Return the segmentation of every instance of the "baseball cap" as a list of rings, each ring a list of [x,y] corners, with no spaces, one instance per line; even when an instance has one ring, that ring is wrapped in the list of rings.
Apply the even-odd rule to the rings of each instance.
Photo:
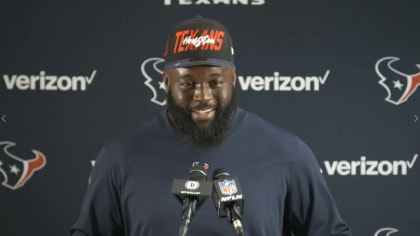
[[[216,20],[197,16],[197,17],[178,22],[170,32],[167,39],[164,55],[164,68],[167,69],[172,68],[187,67],[201,65],[208,65],[230,67],[234,67],[234,53],[231,36],[224,25]]]

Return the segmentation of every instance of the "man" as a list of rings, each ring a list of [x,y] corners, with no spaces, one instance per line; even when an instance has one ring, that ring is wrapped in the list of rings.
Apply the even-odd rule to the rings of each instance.
[[[341,218],[314,155],[305,143],[296,136],[237,106],[235,93],[236,73],[232,43],[229,33],[221,23],[211,19],[197,17],[177,23],[169,35],[166,46],[163,79],[167,95],[167,108],[155,117],[144,122],[128,135],[116,139],[102,148],[92,172],[91,178],[79,217],[71,230],[72,236],[113,236],[117,235],[138,236],[164,236],[180,234],[207,236],[226,235],[235,235],[234,225],[239,235],[260,236],[314,236],[351,235],[350,229]],[[201,200],[188,219],[190,223],[180,230],[186,208],[171,193],[171,187],[174,179],[186,179],[189,170],[198,163],[210,172],[222,167],[237,178],[238,183],[230,182],[229,191],[237,191],[240,185],[246,203],[235,211],[237,221],[220,218],[211,200]]]

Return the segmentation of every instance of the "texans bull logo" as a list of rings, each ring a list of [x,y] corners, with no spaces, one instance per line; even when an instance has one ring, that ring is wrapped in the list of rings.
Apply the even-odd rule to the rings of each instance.
[[[379,229],[375,232],[374,236],[391,236],[391,234],[393,234],[397,232],[399,232],[399,230],[395,228],[387,227]]]
[[[414,74],[406,74],[397,70],[390,65],[399,60],[399,58],[393,57],[384,57],[377,61],[375,68],[376,72],[380,78],[379,84],[384,87],[387,92],[387,96],[385,100],[395,105],[398,105],[407,101],[410,96],[415,92],[418,86],[420,86],[420,65],[417,65],[419,72]]]
[[[39,170],[43,168],[46,163],[46,159],[43,153],[36,150],[32,150],[35,156],[34,158],[28,160],[26,159],[22,159],[12,154],[9,149],[17,144],[9,141],[0,141],[0,174],[4,175],[4,180],[1,184],[6,187],[14,190],[19,188],[23,186],[32,176],[34,172]]]
[[[166,104],[166,95],[164,85],[162,78],[162,74],[163,72],[159,67],[165,59],[154,57],[156,58],[150,58],[144,61],[141,66],[141,70],[142,74],[146,80],[144,83],[152,92],[153,95],[150,101],[161,106],[167,105]]]

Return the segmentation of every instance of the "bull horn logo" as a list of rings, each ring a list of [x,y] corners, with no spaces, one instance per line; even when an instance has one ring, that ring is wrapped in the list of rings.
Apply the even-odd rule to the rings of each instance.
[[[375,232],[374,236],[391,236],[391,234],[393,234],[399,231],[398,229],[393,228],[389,227],[385,227],[380,229]]]
[[[4,175],[4,180],[2,183],[2,185],[10,189],[15,190],[24,186],[24,185],[32,176],[34,172],[39,170],[43,168],[46,163],[46,158],[42,152],[36,150],[32,150],[35,156],[34,158],[28,160],[22,159],[10,153],[8,149],[16,145],[15,143],[8,141],[0,141],[0,174]]]
[[[418,86],[420,86],[420,65],[415,65],[419,68],[419,72],[412,74],[408,74],[398,71],[390,65],[400,60],[399,58],[395,57],[384,57],[377,61],[375,68],[376,72],[380,78],[379,83],[387,92],[387,96],[384,100],[395,105],[399,105],[407,101],[411,95],[415,92]]]
[[[153,57],[155,58],[150,58],[144,61],[141,65],[141,72],[145,79],[146,79],[144,83],[152,92],[153,95],[150,101],[161,106],[167,105],[166,104],[166,94],[164,91],[164,85],[162,79],[162,71],[159,67],[159,65],[165,60],[161,58]],[[160,78],[158,79],[155,78]]]

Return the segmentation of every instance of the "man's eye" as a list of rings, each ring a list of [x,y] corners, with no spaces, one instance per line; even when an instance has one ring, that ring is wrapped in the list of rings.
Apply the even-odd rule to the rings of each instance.
[[[191,82],[183,82],[185,83],[181,83],[181,86],[185,88],[193,88],[194,86],[195,85]]]
[[[222,82],[218,81],[211,81],[210,84],[211,87],[216,87],[221,86]]]

